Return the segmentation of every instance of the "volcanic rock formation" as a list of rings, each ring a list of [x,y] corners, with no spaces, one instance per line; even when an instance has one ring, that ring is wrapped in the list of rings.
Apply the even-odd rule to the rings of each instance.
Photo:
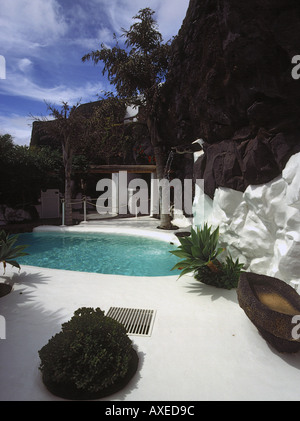
[[[191,142],[198,138],[203,138],[208,144],[205,155],[197,160],[194,167],[194,178],[205,178],[205,193],[213,197],[216,187],[227,187],[244,192],[247,186],[265,183],[270,181],[280,174],[291,155],[300,151],[300,80],[292,78],[292,58],[300,53],[300,4],[298,0],[249,0],[245,2],[238,0],[191,0],[186,17],[178,35],[173,42],[173,56],[170,73],[167,79],[165,104],[168,109],[163,121],[169,121],[168,136],[174,146]]]

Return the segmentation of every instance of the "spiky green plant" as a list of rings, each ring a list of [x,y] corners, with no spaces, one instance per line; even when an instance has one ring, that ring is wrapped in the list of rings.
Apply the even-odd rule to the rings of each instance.
[[[214,286],[218,288],[221,288],[229,290],[235,288],[237,288],[240,276],[241,271],[244,265],[240,263],[238,258],[235,262],[230,255],[226,257],[226,261],[219,264],[217,272],[211,272],[207,266],[203,266],[199,268],[195,271],[194,278],[199,281],[205,284]]]
[[[212,233],[212,227],[208,227],[208,225],[204,224],[203,228],[191,229],[191,236],[179,238],[180,244],[177,250],[169,251],[177,257],[184,258],[174,266],[172,270],[178,269],[181,270],[180,277],[188,273],[193,272],[199,268],[199,267],[206,266],[213,272],[217,272],[219,263],[217,257],[225,250],[222,248],[218,248],[219,234],[219,226]]]
[[[191,229],[191,236],[179,238],[180,244],[179,249],[169,252],[176,256],[183,259],[174,266],[171,270],[179,269],[181,272],[178,278],[193,271],[195,279],[206,284],[215,286],[219,288],[231,289],[237,287],[238,282],[243,265],[240,263],[238,258],[235,262],[230,255],[226,257],[225,262],[220,262],[217,257],[226,249],[218,247],[219,237],[219,228],[217,227],[214,231],[205,223],[203,228]]]
[[[4,268],[5,273],[6,265],[8,264],[19,269],[20,269],[20,266],[16,259],[22,256],[28,255],[28,253],[24,252],[24,249],[28,247],[27,245],[14,245],[18,239],[19,235],[11,235],[7,234],[4,230],[0,230],[0,263],[2,263]]]

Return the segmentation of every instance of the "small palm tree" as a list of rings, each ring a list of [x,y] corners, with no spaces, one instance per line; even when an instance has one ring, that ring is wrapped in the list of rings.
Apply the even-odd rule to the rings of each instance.
[[[16,259],[22,256],[29,255],[24,250],[28,245],[14,245],[18,239],[19,235],[11,235],[7,234],[4,230],[0,230],[0,263],[2,263],[4,268],[4,272],[5,274],[6,265],[9,264],[14,267],[20,268],[20,266]]]

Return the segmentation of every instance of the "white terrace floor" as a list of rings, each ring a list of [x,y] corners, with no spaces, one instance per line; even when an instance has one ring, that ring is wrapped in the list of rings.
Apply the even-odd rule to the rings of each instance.
[[[51,336],[60,331],[61,324],[70,319],[76,309],[84,306],[99,307],[106,312],[111,306],[152,309],[157,311],[151,337],[131,336],[139,356],[140,364],[138,373],[122,391],[109,397],[105,401],[139,401],[270,400],[299,400],[300,355],[282,355],[270,348],[247,318],[237,303],[236,291],[225,291],[203,285],[187,276],[179,280],[174,276],[153,278],[90,274],[23,266],[20,274],[8,268],[4,280],[13,284],[14,291],[0,300],[0,313],[6,319],[6,339],[0,340],[0,401],[47,401],[61,400],[48,392],[43,385],[38,367],[39,363],[38,350],[47,343]],[[102,221],[91,229],[114,229],[118,231],[133,227],[157,233],[157,220],[138,219],[134,220]],[[165,235],[174,235],[160,232]]]

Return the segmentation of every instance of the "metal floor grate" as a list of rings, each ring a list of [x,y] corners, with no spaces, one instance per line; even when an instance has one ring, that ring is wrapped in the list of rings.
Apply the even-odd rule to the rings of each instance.
[[[151,336],[154,321],[156,312],[157,311],[145,309],[136,309],[116,307],[111,307],[106,315],[108,317],[110,317],[119,322],[124,326],[126,330],[129,335],[146,336]]]

